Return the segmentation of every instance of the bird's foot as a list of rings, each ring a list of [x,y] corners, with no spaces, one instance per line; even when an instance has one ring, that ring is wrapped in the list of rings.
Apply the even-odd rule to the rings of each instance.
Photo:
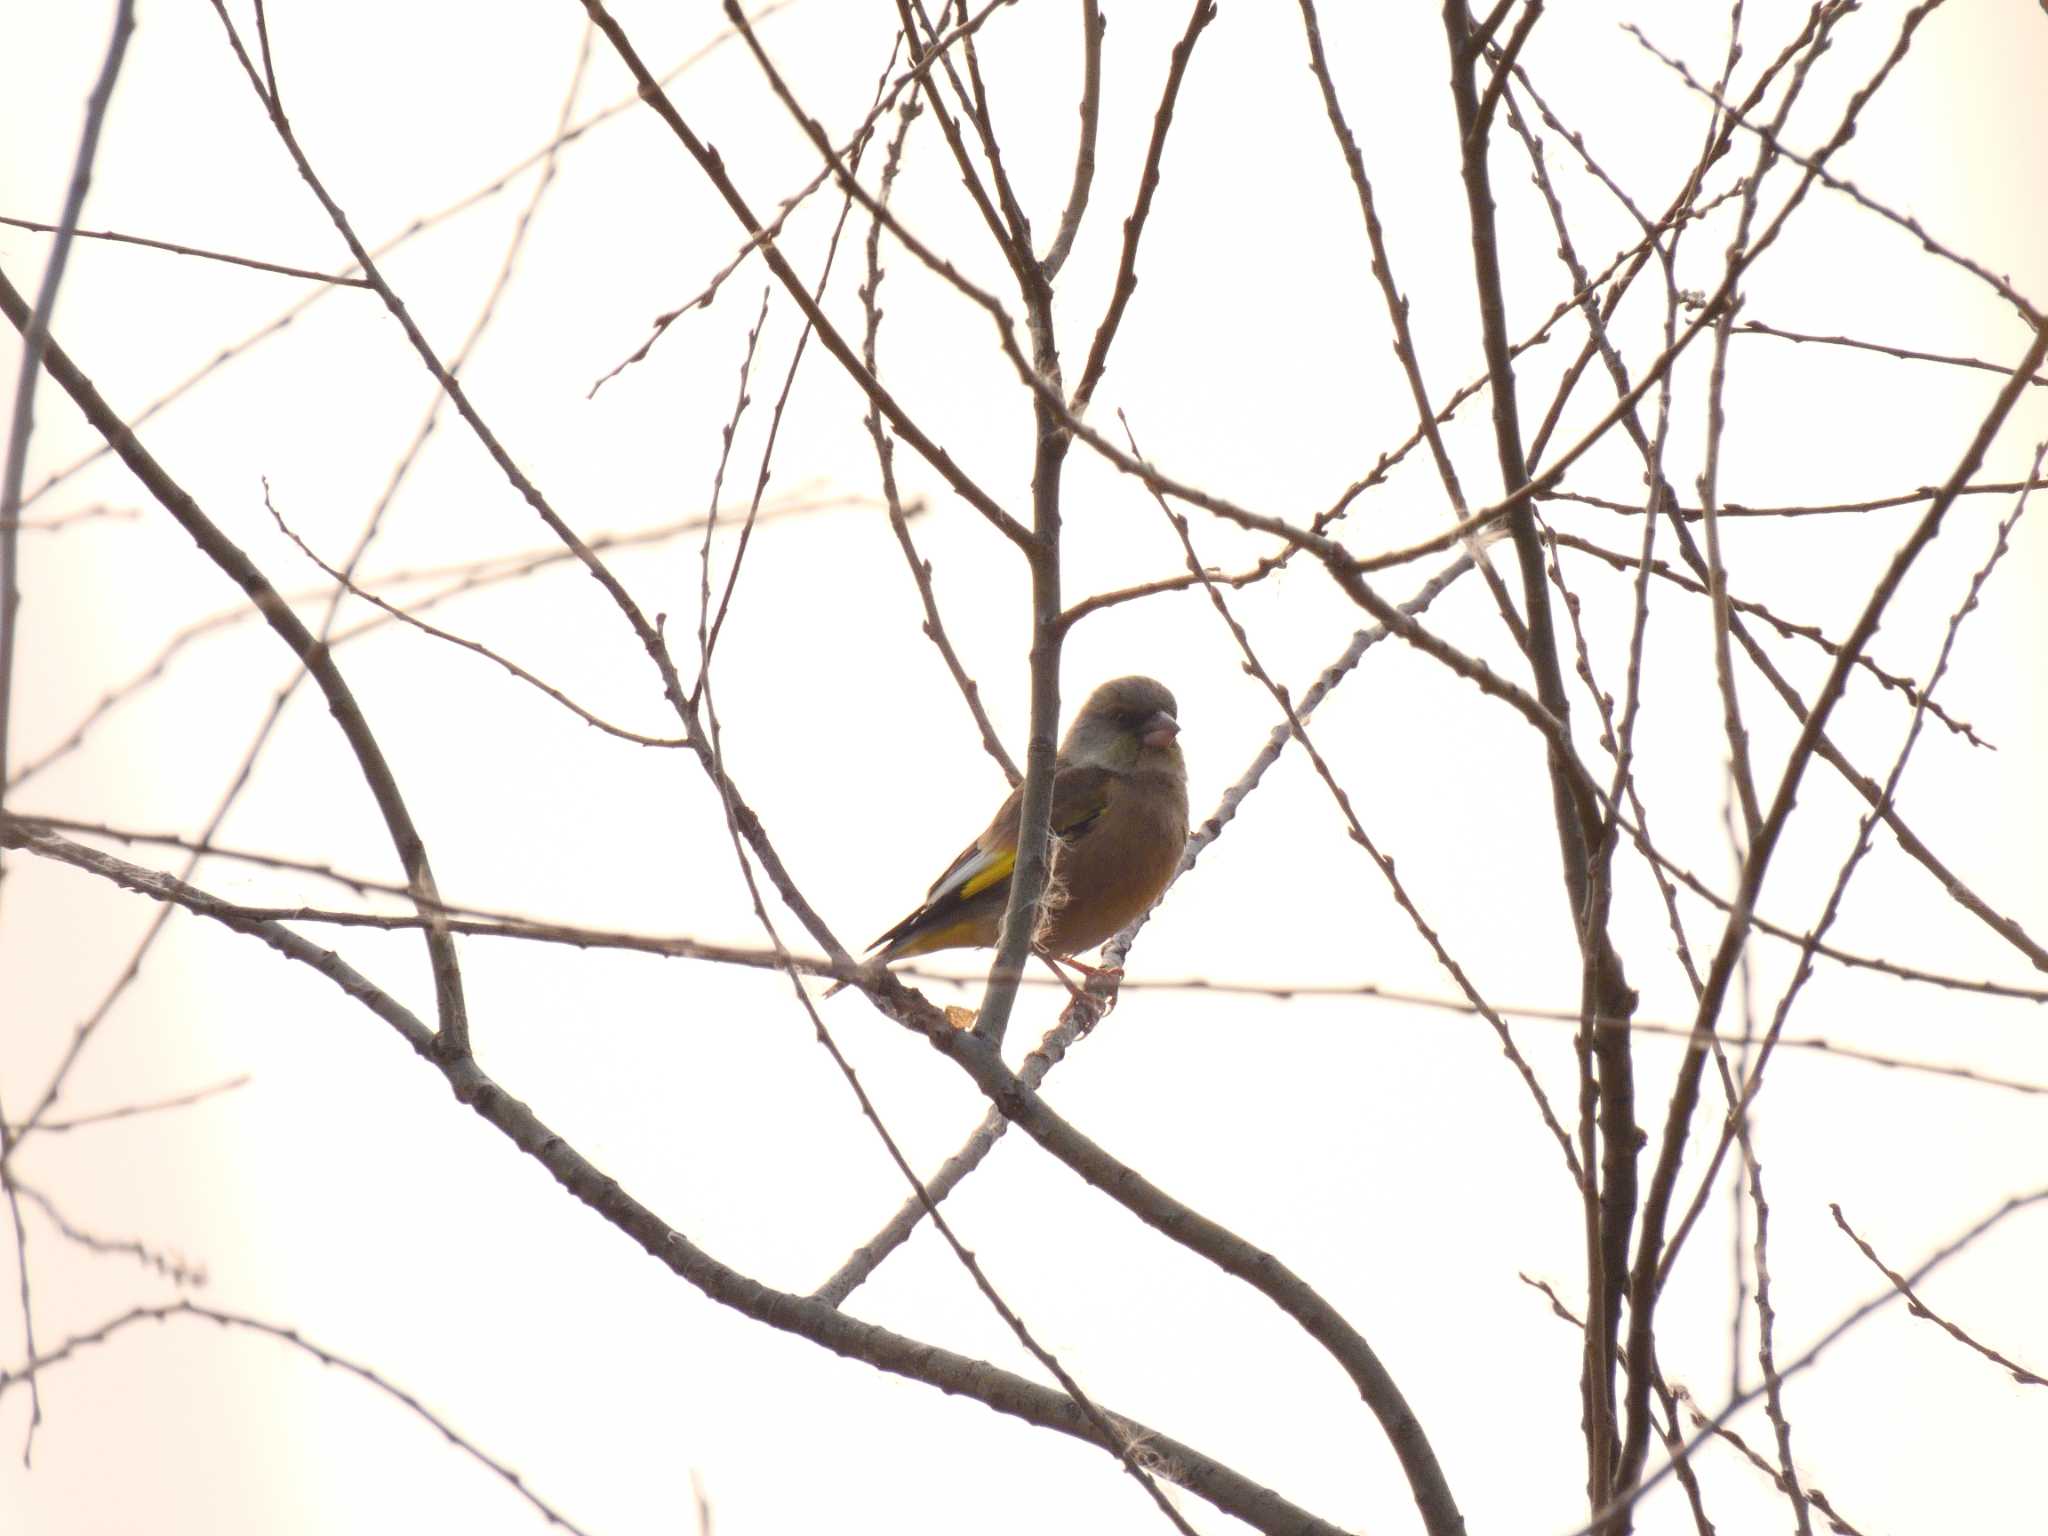
[[[1079,1023],[1079,1033],[1085,1035],[1115,1007],[1123,971],[1121,967],[1095,967],[1068,956],[1055,956],[1040,950],[1040,957],[1067,988]],[[1067,966],[1085,975],[1089,984],[1085,990],[1066,973]]]
[[[1083,973],[1092,981],[1102,981],[1111,989],[1112,995],[1125,974],[1121,966],[1095,967],[1068,956],[1064,963],[1073,967]]]

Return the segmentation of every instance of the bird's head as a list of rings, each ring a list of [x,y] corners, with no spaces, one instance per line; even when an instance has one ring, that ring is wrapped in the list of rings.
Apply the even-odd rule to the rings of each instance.
[[[1180,730],[1174,697],[1166,687],[1150,677],[1132,676],[1109,681],[1093,691],[1071,724],[1060,750],[1060,759],[1069,765],[1096,767],[1119,773],[1154,771],[1184,774],[1185,770],[1177,739]]]

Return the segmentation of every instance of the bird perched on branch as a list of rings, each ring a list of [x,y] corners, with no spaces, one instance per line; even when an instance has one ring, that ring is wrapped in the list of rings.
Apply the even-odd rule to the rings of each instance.
[[[1187,784],[1174,697],[1160,682],[1133,675],[1108,682],[1095,689],[1074,719],[1057,753],[1052,788],[1053,863],[1033,947],[1044,957],[1068,958],[1098,946],[1148,909],[1175,875],[1189,832]],[[997,943],[1016,861],[1022,801],[1021,785],[1009,795],[988,826],[935,882],[922,905],[870,945],[882,963],[948,948],[992,947]]]

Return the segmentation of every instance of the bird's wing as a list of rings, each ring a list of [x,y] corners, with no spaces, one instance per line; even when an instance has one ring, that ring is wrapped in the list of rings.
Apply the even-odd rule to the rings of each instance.
[[[1006,801],[984,833],[965,851],[931,888],[925,904],[928,910],[955,893],[963,901],[1009,878],[1015,867],[1022,794],[1021,785]],[[1054,835],[1068,841],[1082,833],[1107,808],[1113,773],[1093,767],[1060,767],[1055,772],[1050,823]]]
[[[1021,785],[1006,801],[981,836],[971,843],[934,883],[921,907],[876,941],[877,947],[922,931],[942,927],[971,899],[1007,881],[1015,868],[1017,835],[1021,817]],[[1105,811],[1116,775],[1096,767],[1059,767],[1055,772],[1050,823],[1055,835],[1069,841],[1083,833]]]
[[[1053,835],[1070,843],[1092,826],[1108,807],[1113,788],[1121,776],[1100,767],[1061,767],[1055,773],[1050,823]]]

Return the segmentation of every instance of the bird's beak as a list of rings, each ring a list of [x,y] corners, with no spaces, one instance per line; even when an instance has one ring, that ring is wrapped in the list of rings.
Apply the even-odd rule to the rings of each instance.
[[[1173,715],[1163,710],[1156,713],[1142,727],[1140,737],[1141,744],[1148,748],[1159,748],[1172,746],[1181,728]]]

